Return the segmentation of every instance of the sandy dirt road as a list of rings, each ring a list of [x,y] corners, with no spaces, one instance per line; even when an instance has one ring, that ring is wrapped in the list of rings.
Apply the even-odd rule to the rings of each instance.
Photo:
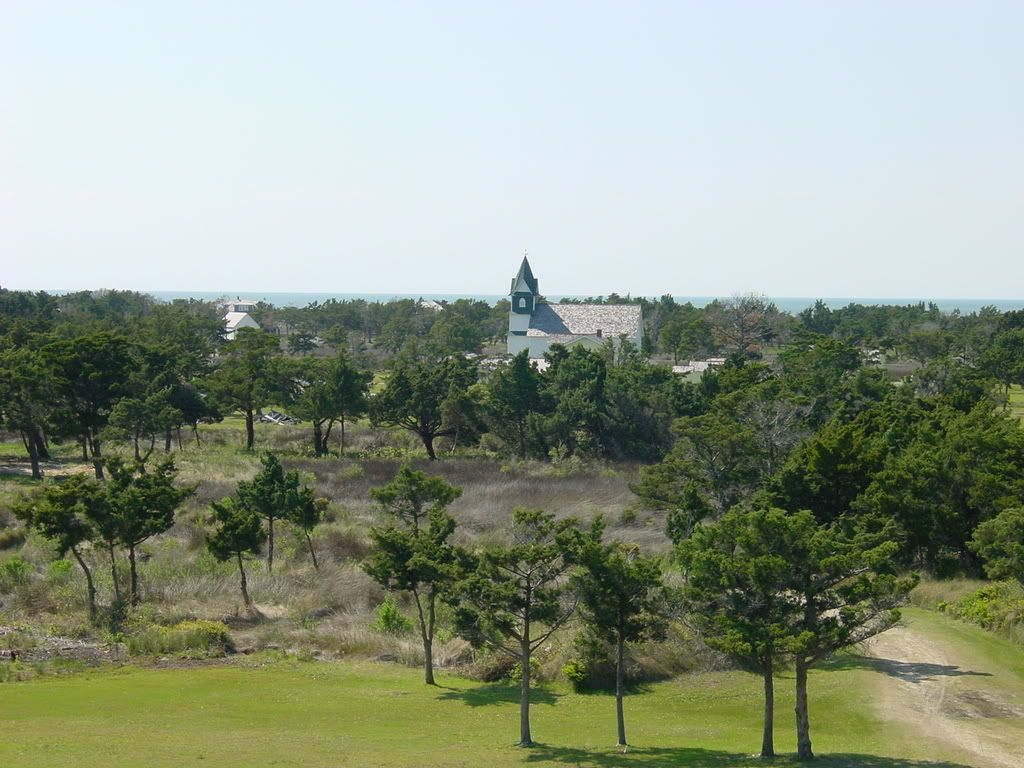
[[[866,664],[879,673],[876,704],[879,715],[887,721],[901,723],[910,737],[943,745],[947,751],[958,752],[967,764],[980,768],[1024,768],[1024,731],[1016,727],[1007,727],[1008,723],[1024,719],[1024,702],[992,685],[994,673],[957,658],[955,649],[917,629],[911,623],[888,631],[865,644],[863,650],[869,657]]]

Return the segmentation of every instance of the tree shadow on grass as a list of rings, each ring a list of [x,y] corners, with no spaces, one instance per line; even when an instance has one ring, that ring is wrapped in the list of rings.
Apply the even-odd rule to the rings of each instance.
[[[447,689],[437,697],[441,700],[458,701],[472,707],[476,707],[519,702],[520,692],[519,687],[500,684],[492,684],[461,690]],[[561,695],[552,692],[544,688],[531,688],[530,695],[530,704],[554,704]]]
[[[575,693],[582,696],[605,696],[614,697],[615,693],[614,683],[609,684],[590,684],[582,686],[576,689]],[[635,696],[647,693],[653,690],[653,686],[647,682],[630,682],[625,684],[624,689],[624,693],[627,699],[631,696]]]
[[[834,659],[823,667],[833,672],[854,669],[865,669],[882,673],[901,680],[915,684],[929,681],[941,677],[978,676],[992,677],[991,673],[966,670],[954,665],[910,662],[867,656],[849,654]]]
[[[616,768],[622,766],[643,766],[647,768],[738,768],[760,766],[813,766],[817,768],[971,768],[965,765],[950,762],[906,759],[847,753],[823,755],[810,762],[799,762],[794,756],[781,755],[773,759],[762,759],[754,755],[696,748],[630,748],[628,753],[567,748],[539,744],[525,753],[525,763],[546,763],[570,765],[576,768]]]

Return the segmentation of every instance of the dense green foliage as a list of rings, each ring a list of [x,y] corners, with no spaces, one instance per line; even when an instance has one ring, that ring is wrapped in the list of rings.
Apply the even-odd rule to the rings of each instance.
[[[312,589],[341,559],[373,589],[364,602],[369,610],[387,590],[379,628],[389,635],[412,614],[424,651],[425,681],[434,682],[435,632],[506,656],[518,671],[521,745],[531,745],[530,691],[536,687],[536,651],[564,636],[611,652],[616,668],[618,744],[626,746],[622,703],[630,649],[666,636],[675,643],[682,625],[696,630],[706,644],[762,677],[765,692],[763,755],[772,754],[775,673],[793,666],[798,754],[811,757],[808,705],[809,670],[854,643],[888,628],[919,571],[1024,581],[1024,430],[1010,411],[1011,396],[1024,381],[1024,319],[992,311],[945,315],[932,306],[830,308],[821,303],[793,318],[756,295],[718,301],[706,307],[610,296],[643,304],[646,333],[642,350],[610,340],[599,350],[553,346],[541,365],[524,354],[508,359],[486,348],[504,333],[506,305],[330,302],[303,308],[260,307],[254,313],[266,330],[241,329],[230,342],[214,307],[197,302],[160,303],[138,293],[75,294],[63,297],[0,291],[0,416],[12,439],[21,440],[36,488],[13,506],[25,552],[42,542],[79,563],[91,618],[115,630],[144,600],[137,565],[180,522],[179,536],[204,552],[203,574],[238,568],[243,603],[254,624],[263,618],[248,592],[246,563],[267,547],[258,580],[274,584],[275,538],[284,522],[287,536],[279,551],[288,573],[290,560],[314,566],[303,577]],[[179,513],[191,493],[169,458],[184,427],[199,440],[223,414],[242,414],[246,447],[256,448],[256,424],[265,409],[282,408],[304,423],[302,443],[281,452],[287,462],[312,454],[310,466],[328,467],[335,489],[365,470],[329,459],[338,426],[343,457],[347,424],[362,438],[349,451],[358,456],[498,457],[507,472],[534,460],[546,472],[623,472],[649,514],[622,503],[616,513],[633,522],[644,513],[635,539],[663,554],[605,539],[601,523],[582,530],[571,517],[581,507],[548,506],[558,513],[518,509],[506,531],[473,530],[475,509],[461,510],[460,490],[441,478],[404,467],[390,481],[369,491],[383,520],[358,515],[318,497],[276,453],[263,453],[255,477],[246,470],[225,478],[233,486],[199,498],[185,515]],[[1020,607],[994,586],[946,610],[996,629]],[[158,623],[131,636],[142,653],[207,651],[212,646]],[[33,571],[20,555],[4,559],[0,588],[32,599],[33,581],[69,579]],[[667,360],[721,356],[702,376],[675,374]],[[72,451],[93,469],[52,482],[51,467],[70,463]],[[236,432],[225,461],[256,463]],[[569,670],[582,681],[585,662]]]

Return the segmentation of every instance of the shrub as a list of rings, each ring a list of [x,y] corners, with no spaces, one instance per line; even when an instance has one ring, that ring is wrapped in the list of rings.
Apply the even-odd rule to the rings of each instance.
[[[465,672],[470,677],[483,682],[492,683],[510,679],[511,668],[517,664],[512,657],[507,654],[487,651],[480,651],[475,654],[472,663]]]
[[[11,549],[21,546],[26,541],[26,529],[23,527],[15,527],[11,526],[0,530],[0,550]]]
[[[398,635],[406,634],[412,631],[413,627],[412,621],[400,611],[392,595],[387,595],[382,603],[375,609],[376,619],[374,629],[387,634]]]
[[[519,683],[522,681],[522,668],[521,663],[517,661],[508,669],[507,678],[510,682]],[[535,656],[531,656],[529,664],[531,675],[531,679],[537,679],[540,665],[540,661]]]
[[[572,659],[562,666],[562,672],[566,679],[570,681],[577,692],[582,690],[589,676],[589,671],[586,663],[579,659]]]
[[[63,584],[70,580],[72,565],[68,560],[61,559],[50,562],[47,568],[47,579],[56,584]]]
[[[169,627],[151,625],[128,637],[126,641],[129,653],[133,655],[155,655],[173,653],[188,655],[216,655],[233,650],[227,627],[222,622],[201,620],[186,620]]]
[[[986,585],[963,597],[948,603],[939,603],[937,607],[941,611],[958,619],[972,623],[1001,635],[1015,642],[1024,644],[1024,589],[1016,582],[994,582]]]
[[[22,586],[28,583],[32,568],[31,564],[19,555],[15,555],[0,562],[0,592],[7,592],[12,591],[15,587]]]

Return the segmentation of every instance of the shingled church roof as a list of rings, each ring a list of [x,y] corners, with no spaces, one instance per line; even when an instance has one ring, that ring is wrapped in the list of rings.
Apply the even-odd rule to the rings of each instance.
[[[527,336],[595,335],[599,333],[604,337],[617,337],[621,335],[632,337],[640,335],[642,319],[641,307],[636,305],[567,304],[539,304],[531,317]]]

